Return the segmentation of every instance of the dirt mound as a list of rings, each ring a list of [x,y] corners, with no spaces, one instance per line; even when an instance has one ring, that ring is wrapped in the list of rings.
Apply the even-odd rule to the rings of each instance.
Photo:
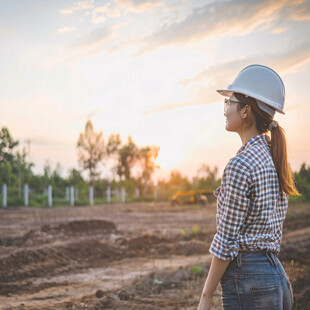
[[[102,264],[102,260],[109,259],[121,259],[125,254],[123,250],[115,246],[95,240],[82,240],[82,241],[70,243],[66,246],[50,247],[46,247],[39,249],[25,250],[19,251],[4,258],[0,259],[0,282],[7,283],[18,280],[22,280],[31,277],[36,277],[53,275],[69,271],[72,269],[84,268],[88,266],[95,266],[98,264]]]
[[[136,237],[129,239],[124,239],[119,242],[122,245],[126,246],[130,249],[142,249],[149,248],[155,245],[162,243],[169,243],[172,241],[170,240],[165,238],[161,238],[157,236],[153,235],[145,234],[144,235]]]
[[[49,288],[51,287],[68,286],[71,284],[68,282],[46,282],[36,285],[31,281],[27,281],[26,283],[20,284],[5,284],[5,283],[0,286],[0,295],[9,295],[7,296],[18,294],[21,292],[24,294],[27,293],[35,293]]]
[[[41,231],[49,233],[52,232],[59,232],[57,231],[63,232],[68,234],[73,233],[73,234],[80,233],[85,233],[104,232],[109,233],[118,231],[117,230],[115,225],[113,222],[102,220],[80,220],[78,221],[71,221],[67,223],[58,225],[59,226],[52,227],[49,225],[44,225],[41,227]]]
[[[80,220],[78,221],[71,221],[67,223],[62,223],[56,226],[46,225],[41,226],[40,230],[31,230],[24,235],[21,239],[21,244],[26,245],[31,245],[51,242],[59,238],[63,238],[66,236],[72,236],[80,234],[86,235],[100,233],[113,233],[117,232],[117,228],[113,222],[102,220]]]
[[[174,255],[186,255],[186,256],[198,254],[207,254],[209,247],[209,242],[205,242],[198,240],[193,239],[189,239],[189,241],[183,240],[177,240],[181,238],[181,237],[174,240],[147,234],[129,239],[120,238],[118,243],[126,248],[128,252],[129,257],[151,255],[151,256]]]
[[[181,241],[177,242],[152,235],[145,235],[120,241],[121,244],[115,244],[94,239],[86,239],[78,241],[69,242],[64,245],[54,246],[44,246],[40,248],[26,249],[16,252],[0,259],[0,282],[7,283],[18,280],[23,280],[32,277],[38,277],[54,275],[75,270],[84,268],[101,266],[105,261],[122,259],[128,257],[150,256],[154,257],[170,255],[189,255],[204,254],[208,252],[209,244],[198,240]]]
[[[70,264],[70,260],[66,257],[57,249],[47,248],[42,249],[34,250],[25,250],[17,252],[6,257],[0,260],[0,282],[4,283],[13,281],[18,280],[22,280],[29,277],[38,276],[42,276],[47,275],[52,273],[55,268],[59,269],[66,266]]]

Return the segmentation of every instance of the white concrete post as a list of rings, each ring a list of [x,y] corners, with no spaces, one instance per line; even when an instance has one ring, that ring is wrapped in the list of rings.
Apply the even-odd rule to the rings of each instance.
[[[136,197],[139,198],[140,194],[139,188],[136,188]]]
[[[121,195],[122,203],[126,202],[125,201],[125,195],[126,197],[125,189],[123,186],[121,189]]]
[[[69,188],[67,185],[66,190],[66,201],[69,201]]]
[[[107,202],[110,203],[111,203],[111,189],[109,185],[107,188]]]
[[[29,189],[28,184],[24,184],[24,202],[25,206],[28,206],[29,204]]]
[[[52,187],[50,184],[48,187],[48,206],[51,207],[52,207]]]
[[[70,190],[70,205],[73,206],[74,206],[74,189],[73,185],[71,185]]]
[[[93,205],[94,204],[93,197],[93,186],[90,186],[89,191],[89,201],[90,205]]]
[[[4,184],[2,186],[2,205],[3,207],[7,207],[7,186],[8,185]]]

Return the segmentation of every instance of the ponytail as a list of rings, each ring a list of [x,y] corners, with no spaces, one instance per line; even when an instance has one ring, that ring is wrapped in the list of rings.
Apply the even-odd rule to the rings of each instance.
[[[289,165],[287,158],[287,145],[286,141],[285,132],[281,126],[277,125],[278,126],[271,129],[271,153],[275,167],[277,171],[278,176],[280,185],[282,189],[287,195],[287,196],[291,195],[295,195],[300,196],[300,194],[296,188],[292,172]]]
[[[287,155],[287,145],[286,141],[285,132],[283,128],[277,124],[277,126],[270,129],[271,133],[271,141],[270,145],[272,158],[276,169],[280,185],[280,186],[287,196],[292,195],[300,196],[301,195],[298,191],[295,184],[293,175],[288,162]],[[256,126],[257,131],[261,134],[268,132],[270,124],[273,120],[273,117],[259,108],[255,99],[251,97],[246,97],[245,95],[238,93],[234,93],[235,97],[245,105],[250,105],[252,109],[255,118]],[[238,110],[242,108],[241,104],[238,109]]]

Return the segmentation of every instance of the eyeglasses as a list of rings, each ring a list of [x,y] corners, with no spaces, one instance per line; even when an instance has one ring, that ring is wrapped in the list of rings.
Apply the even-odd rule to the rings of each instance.
[[[239,101],[228,98],[225,98],[224,101],[224,112],[226,112],[230,105],[230,103],[239,103],[243,105],[245,104]]]

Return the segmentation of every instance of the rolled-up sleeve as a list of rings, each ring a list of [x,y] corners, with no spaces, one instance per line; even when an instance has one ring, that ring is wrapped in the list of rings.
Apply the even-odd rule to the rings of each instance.
[[[222,180],[220,205],[221,213],[219,217],[217,217],[217,232],[214,237],[209,250],[210,253],[223,260],[232,260],[237,256],[239,248],[238,235],[247,214],[250,201],[250,191],[251,179],[249,171],[247,171],[246,165],[236,157],[234,157],[228,163],[224,171]],[[219,197],[217,202],[219,205]]]

